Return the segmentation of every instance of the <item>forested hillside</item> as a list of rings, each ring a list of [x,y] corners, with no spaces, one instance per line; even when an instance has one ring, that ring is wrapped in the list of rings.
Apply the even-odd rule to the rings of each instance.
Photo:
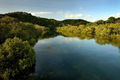
[[[0,17],[7,16],[13,17],[18,19],[19,21],[32,23],[33,24],[38,24],[38,25],[47,27],[51,29],[55,29],[57,27],[62,27],[64,25],[69,25],[67,24],[72,25],[78,26],[82,24],[83,25],[85,25],[90,22],[80,19],[69,19],[61,21],[58,21],[54,19],[43,18],[34,16],[29,13],[23,12],[11,12],[13,13],[0,14]]]
[[[7,16],[5,15],[12,17],[17,18],[19,21],[32,23],[33,24],[37,24],[41,26],[49,27],[50,29],[54,29],[56,27],[64,25],[59,21],[57,21],[53,19],[43,18],[34,16],[29,13],[23,12],[11,12],[13,13],[1,14],[0,16]]]
[[[77,26],[81,25],[85,25],[89,23],[90,23],[90,22],[80,19],[65,19],[67,20],[63,20],[62,23],[64,23],[66,25],[70,24],[69,25]]]
[[[7,16],[3,16],[5,17],[0,18],[0,43],[3,43],[7,38],[11,38],[18,37],[24,41],[26,41],[26,40],[31,44],[36,42],[38,38],[42,33],[42,32],[46,30],[47,28],[37,25],[31,24],[33,23],[23,22],[19,21],[18,19]]]
[[[70,25],[74,26],[85,25],[90,26],[103,24],[112,23],[120,23],[120,18],[109,17],[108,20],[104,21],[105,20],[99,20],[94,22],[90,22],[82,19],[67,19],[62,21],[58,21],[54,19],[51,19],[39,17],[33,16],[32,14],[25,12],[10,12],[12,13],[0,14],[0,18],[5,17],[3,16],[8,16],[16,18],[20,21],[24,22],[28,22],[33,24],[37,24],[38,25],[47,27],[51,29],[55,29],[57,27],[61,27],[65,25]]]

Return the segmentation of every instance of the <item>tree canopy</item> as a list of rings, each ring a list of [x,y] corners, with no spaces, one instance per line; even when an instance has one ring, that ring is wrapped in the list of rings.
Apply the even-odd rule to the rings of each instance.
[[[28,43],[32,43],[36,42],[37,39],[39,35],[37,30],[33,24],[29,23],[19,22],[16,18],[8,17],[10,16],[5,16],[1,18],[0,21],[0,42],[2,43],[3,42],[8,38],[14,38],[15,36],[21,38],[22,40],[26,40],[30,42]]]
[[[12,39],[10,38],[5,41],[5,44],[4,42],[0,49],[0,64],[1,62],[0,67],[0,77],[4,78],[6,80],[11,80],[10,78],[14,77],[15,75],[19,74],[19,72],[26,69],[27,68],[32,66],[35,62],[35,53],[34,51],[27,41],[23,41],[20,39],[16,37],[15,37]]]
[[[108,23],[115,23],[115,17],[109,17],[107,21],[105,22]]]

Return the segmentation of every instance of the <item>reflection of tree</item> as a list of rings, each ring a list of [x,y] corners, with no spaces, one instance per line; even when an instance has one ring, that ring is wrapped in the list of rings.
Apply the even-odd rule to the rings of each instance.
[[[16,37],[13,39],[7,39],[0,49],[0,77],[4,80],[25,80],[28,76],[30,74],[33,72],[34,72],[35,56],[34,50],[30,47],[29,43],[25,41],[23,41],[20,39]]]
[[[96,43],[101,44],[99,45],[110,44],[119,48],[120,48],[120,39],[119,35],[114,35],[112,36],[95,36]]]
[[[108,44],[110,44],[119,48],[120,48],[120,35],[98,35],[92,34],[88,34],[82,33],[84,34],[77,33],[69,32],[65,31],[67,32],[60,32],[64,35],[70,37],[77,37],[81,39],[89,39],[87,40],[92,39],[94,38],[97,44],[103,45]]]
[[[40,35],[39,39],[50,38],[55,37],[61,34],[53,30],[52,30],[50,31],[49,31],[42,35]]]
[[[41,75],[35,74],[33,78],[30,78],[30,80],[56,80],[56,78],[54,72],[47,72],[43,73],[39,74]]]
[[[120,48],[118,48],[119,50],[119,54],[120,52]]]

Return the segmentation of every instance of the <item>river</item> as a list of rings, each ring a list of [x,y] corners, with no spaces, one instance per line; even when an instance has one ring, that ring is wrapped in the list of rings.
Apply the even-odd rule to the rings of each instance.
[[[36,53],[36,58],[35,75],[36,79],[38,77],[47,80],[47,79],[52,80],[120,80],[120,49],[117,47],[110,44],[105,44],[103,45],[97,44],[95,40],[93,39],[88,40],[86,39],[82,39],[82,40],[77,37],[66,37],[61,35],[57,35],[57,36],[51,38],[47,38],[41,39],[35,44],[34,49]]]

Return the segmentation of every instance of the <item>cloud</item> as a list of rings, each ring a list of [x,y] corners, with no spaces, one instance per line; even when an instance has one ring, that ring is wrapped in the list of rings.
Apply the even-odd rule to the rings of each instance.
[[[100,18],[102,19],[98,18],[92,18],[88,21],[94,22],[100,20],[105,20],[106,21],[109,17],[113,16],[113,17],[118,18],[120,17],[120,13],[116,13],[118,14],[108,16],[108,17]]]
[[[84,16],[83,14],[74,14],[70,12],[67,12],[59,11],[58,14],[65,18],[73,18],[71,19],[81,18],[88,21],[93,22],[100,20],[106,20],[111,16],[115,17],[116,18],[120,18],[120,13],[114,14],[116,15],[111,15],[106,17],[100,18],[91,16],[91,15]]]
[[[100,20],[99,18],[94,18],[89,21],[94,22]]]
[[[80,10],[83,10],[82,6],[81,8],[80,6]]]
[[[100,18],[95,18],[89,17],[91,18],[87,18],[87,21],[94,22],[100,20]]]
[[[83,14],[65,14],[65,18],[78,18],[83,17]]]
[[[52,12],[29,12],[33,15],[41,15],[48,14],[52,14]]]
[[[112,16],[116,18],[120,18],[120,13],[118,13],[114,15],[111,15],[102,19],[102,20],[106,20],[110,17]]]
[[[83,14],[72,14],[66,13],[64,17],[67,18],[76,18],[83,17]]]
[[[110,15],[116,18],[120,17],[120,13],[118,13],[114,15]]]
[[[103,20],[107,20],[110,16],[111,18],[111,16],[116,18],[120,18],[120,13],[118,13],[114,15],[111,15],[102,19]]]
[[[83,17],[83,14],[73,14],[69,12],[64,12],[60,11],[57,13],[65,18],[78,18]]]
[[[84,17],[84,19],[91,18],[91,15],[88,15]]]

